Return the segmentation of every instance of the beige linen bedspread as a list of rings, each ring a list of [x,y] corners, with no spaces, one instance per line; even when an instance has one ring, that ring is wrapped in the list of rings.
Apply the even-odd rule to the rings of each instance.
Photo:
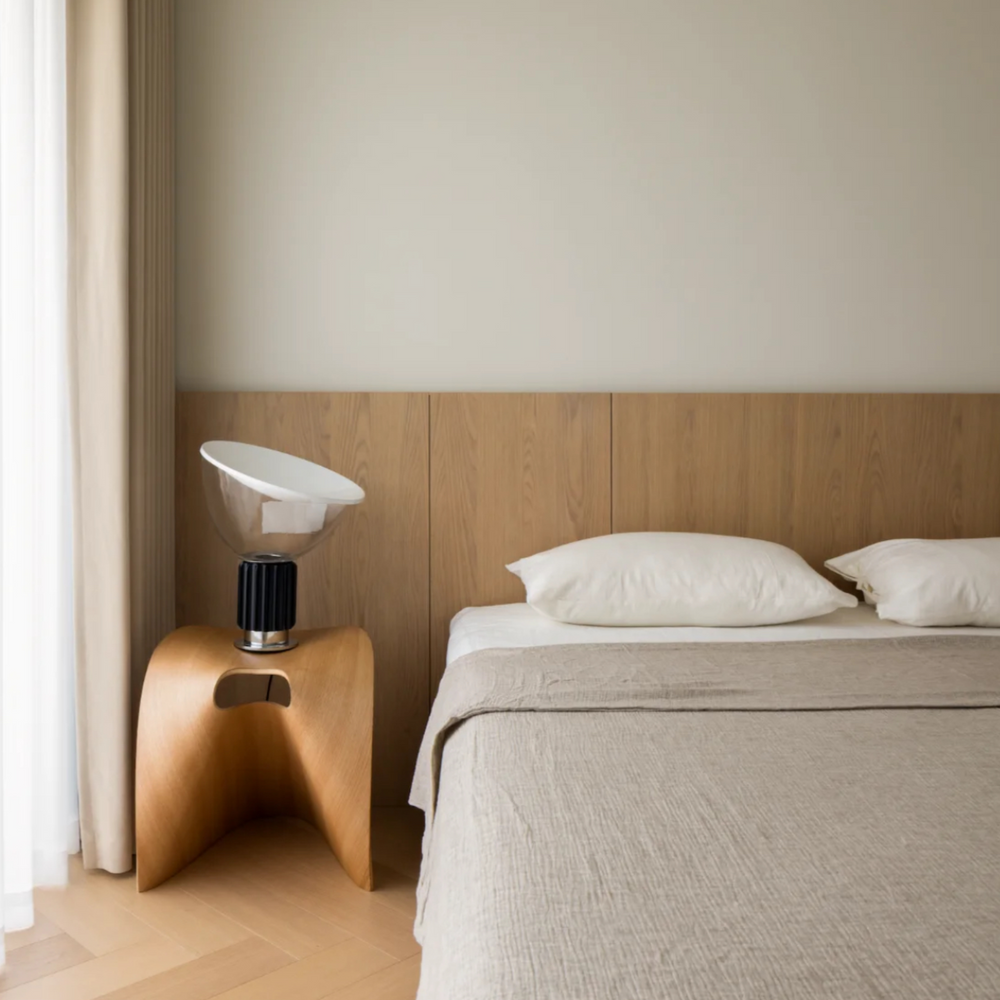
[[[477,652],[451,664],[442,682],[421,751],[411,800],[428,814],[416,931],[424,947],[420,1000],[1000,1000],[1000,639],[931,636],[909,639],[819,641],[770,644],[567,646]]]

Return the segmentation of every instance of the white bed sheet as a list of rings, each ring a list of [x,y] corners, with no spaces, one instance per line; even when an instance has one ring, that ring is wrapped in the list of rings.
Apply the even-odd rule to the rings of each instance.
[[[1000,629],[970,627],[958,628],[916,628],[878,619],[874,608],[866,605],[842,609],[821,617],[782,625],[747,627],[607,627],[574,625],[553,621],[524,603],[463,609],[452,619],[447,654],[447,664],[476,650],[582,643],[731,642],[762,642],[870,638],[874,639],[926,635],[1000,635]]]

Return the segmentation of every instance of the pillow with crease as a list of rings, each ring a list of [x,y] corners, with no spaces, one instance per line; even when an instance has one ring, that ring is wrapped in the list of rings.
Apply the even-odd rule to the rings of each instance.
[[[857,585],[869,603],[874,603],[880,618],[915,626],[963,626],[1000,627],[1000,538],[938,540],[918,539],[898,539],[881,542],[827,561],[826,566]]]
[[[779,624],[824,615],[839,608],[857,606],[857,598],[842,591],[814,571],[799,555],[782,545],[752,538],[690,533],[650,532],[613,534],[574,542],[522,559],[506,567],[524,582],[528,604],[551,619],[572,624],[610,626],[746,626]]]

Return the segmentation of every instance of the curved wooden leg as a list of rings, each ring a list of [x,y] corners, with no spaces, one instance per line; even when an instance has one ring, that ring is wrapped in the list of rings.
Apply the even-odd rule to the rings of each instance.
[[[150,662],[141,698],[136,771],[137,883],[139,891],[151,889],[181,869],[222,836],[245,821],[262,816],[289,815],[310,821],[321,831],[348,874],[361,888],[372,889],[370,842],[371,757],[374,667],[370,641],[362,629],[344,628],[299,633],[300,646],[289,652],[265,656],[242,653],[232,646],[235,631],[190,626],[174,632],[161,643]],[[291,704],[256,703],[221,709],[214,702],[218,681],[231,673],[281,674],[290,682]]]

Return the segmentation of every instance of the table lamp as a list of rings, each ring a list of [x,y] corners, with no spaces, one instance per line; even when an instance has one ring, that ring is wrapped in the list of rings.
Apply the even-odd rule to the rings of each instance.
[[[345,507],[359,504],[365,497],[363,489],[352,481],[327,468],[295,456],[259,446],[229,441],[208,441],[201,448],[204,493],[212,520],[221,537],[240,557],[237,596],[237,623],[245,634],[234,642],[237,648],[251,653],[277,653],[294,648],[298,643],[288,635],[296,621],[297,566],[294,560],[316,546],[330,534]]]

